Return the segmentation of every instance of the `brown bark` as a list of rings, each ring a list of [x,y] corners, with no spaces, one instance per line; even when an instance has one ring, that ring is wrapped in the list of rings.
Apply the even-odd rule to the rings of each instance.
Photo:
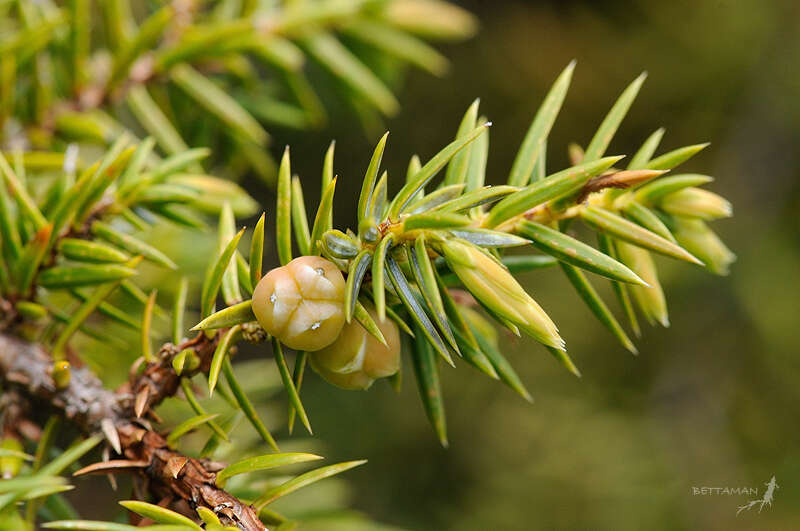
[[[158,360],[147,365],[140,374],[133,374],[130,381],[115,392],[105,388],[97,377],[86,368],[72,368],[70,383],[66,388],[58,389],[51,375],[52,358],[40,345],[26,342],[11,335],[0,334],[0,381],[24,397],[47,403],[86,434],[104,432],[103,425],[113,425],[117,434],[122,457],[137,465],[129,468],[120,467],[117,471],[132,471],[146,479],[149,492],[157,500],[167,500],[172,508],[196,519],[195,507],[203,506],[213,510],[225,525],[231,525],[247,531],[266,531],[253,508],[216,486],[216,474],[223,465],[207,460],[188,457],[170,448],[163,437],[151,428],[148,421],[135,415],[137,408],[145,418],[153,407],[176,393],[181,378],[172,367],[172,358],[183,348],[194,347],[201,364],[193,371],[186,371],[183,375],[207,369],[219,336],[209,338],[202,334],[178,347],[168,344],[160,350]],[[136,396],[147,392],[145,403],[136,408]]]

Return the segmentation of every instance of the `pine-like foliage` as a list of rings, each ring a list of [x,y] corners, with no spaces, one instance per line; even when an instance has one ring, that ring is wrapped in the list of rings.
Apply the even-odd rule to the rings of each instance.
[[[253,313],[256,304],[276,304],[252,296],[264,277],[265,215],[260,216],[246,246],[235,218],[253,215],[259,207],[239,185],[201,171],[209,156],[220,163],[242,158],[257,166],[266,137],[256,115],[266,122],[281,117],[303,127],[315,121],[298,63],[308,54],[346,82],[351,99],[390,113],[395,102],[373,74],[333,36],[333,32],[435,71],[439,57],[411,34],[462,35],[471,22],[461,11],[437,2],[405,1],[382,2],[326,1],[263,5],[257,2],[219,2],[204,10],[180,1],[138,14],[123,1],[98,2],[106,28],[96,40],[86,1],[76,0],[63,9],[49,3],[6,2],[3,23],[14,30],[1,42],[5,130],[16,143],[0,155],[0,374],[3,438],[0,447],[0,529],[26,529],[42,518],[47,528],[129,530],[134,525],[82,520],[61,493],[72,488],[63,475],[133,473],[135,488],[123,505],[133,524],[153,524],[151,529],[291,529],[303,520],[378,528],[350,514],[314,512],[321,500],[307,498],[295,515],[276,512],[271,503],[306,486],[365,463],[353,460],[284,475],[262,472],[319,460],[317,454],[280,451],[293,443],[274,438],[261,410],[265,392],[282,388],[288,396],[290,433],[298,418],[310,434],[313,412],[304,408],[300,395],[308,362],[328,379],[315,351],[289,356],[279,332],[272,338]],[[571,166],[554,172],[546,167],[547,138],[569,89],[574,63],[560,74],[532,121],[504,185],[485,185],[490,124],[473,103],[458,126],[455,139],[425,163],[412,155],[397,194],[388,195],[389,173],[381,167],[388,134],[381,137],[366,169],[359,198],[351,198],[358,226],[334,228],[332,210],[337,178],[333,143],[323,158],[320,205],[310,218],[303,199],[303,183],[292,174],[288,147],[276,173],[275,245],[282,269],[298,257],[322,256],[344,280],[342,321],[360,327],[380,344],[388,344],[386,322],[398,329],[427,415],[442,445],[448,444],[439,368],[464,362],[529,399],[530,394],[500,348],[498,329],[531,336],[571,372],[579,375],[555,323],[515,278],[519,273],[560,266],[582,301],[626,349],[636,353],[634,341],[589,280],[595,275],[610,281],[629,330],[640,336],[637,310],[651,324],[669,325],[666,303],[652,255],[659,254],[725,274],[734,257],[706,223],[732,214],[729,202],[702,187],[712,178],[673,170],[707,145],[699,144],[656,155],[663,130],[655,131],[629,159],[605,153],[644,80],[642,75],[623,91],[585,148],[570,146]],[[147,232],[168,223],[199,231],[212,215],[218,220],[216,253],[195,258],[206,263],[202,280],[188,273],[174,290],[152,269],[178,269],[168,250],[148,242]],[[99,340],[107,363],[119,363],[136,353],[127,381],[113,389],[95,376],[76,344],[80,335]],[[239,342],[271,343],[275,378],[246,376],[266,373],[266,361],[240,362],[234,356]],[[85,151],[61,142],[74,134],[107,146],[95,161],[84,160]],[[294,333],[318,330],[323,317],[302,320],[293,314]],[[176,89],[193,99],[189,111],[170,109]],[[61,425],[66,421],[80,432],[77,442],[65,448]],[[122,124],[128,120],[152,134],[140,140]],[[255,57],[282,74],[274,78],[249,62]],[[596,246],[585,242],[581,223],[597,236]],[[100,455],[90,464],[77,465],[99,447]],[[169,323],[170,337],[161,337],[158,321]],[[95,76],[89,65],[113,65]],[[343,372],[361,371],[363,357]],[[390,383],[401,386],[403,374],[395,371]],[[134,331],[134,336],[114,333],[115,327]],[[201,114],[203,126],[190,125]],[[369,387],[373,377],[354,386]]]
[[[654,157],[664,130],[653,132],[623,170],[615,167],[624,156],[603,156],[645,78],[640,75],[619,97],[585,149],[572,145],[573,166],[550,174],[546,168],[547,137],[566,95],[574,65],[570,64],[556,81],[536,115],[516,157],[506,185],[484,185],[490,123],[479,116],[477,100],[467,111],[452,142],[423,165],[417,156],[412,156],[400,191],[392,198],[387,196],[388,171],[379,171],[388,133],[379,141],[366,172],[357,205],[358,231],[334,229],[331,225],[334,189],[333,144],[326,155],[322,178],[322,199],[310,231],[299,180],[291,181],[289,151],[285,152],[279,172],[276,217],[278,254],[284,265],[292,259],[292,233],[301,255],[322,254],[346,273],[345,315],[348,322],[355,319],[380,341],[386,340],[365,306],[375,306],[379,319],[390,318],[405,333],[422,402],[442,444],[447,444],[444,409],[439,382],[439,359],[451,366],[459,358],[490,377],[504,382],[526,399],[531,399],[521,380],[498,347],[497,333],[487,318],[517,335],[525,333],[538,341],[573,374],[580,375],[555,324],[539,304],[518,284],[514,274],[558,265],[597,319],[631,352],[637,353],[634,343],[585,275],[589,272],[609,280],[636,336],[641,334],[634,303],[650,324],[669,325],[667,306],[651,253],[706,267],[714,273],[725,274],[734,256],[705,223],[709,220],[731,216],[731,205],[717,194],[698,188],[713,179],[699,174],[666,174],[708,145],[690,145]],[[254,323],[251,300],[215,312],[196,326],[195,330],[211,330]],[[305,417],[298,395],[307,354],[299,353],[294,381],[284,381],[295,409]],[[577,219],[597,234],[597,249],[568,233],[569,225]],[[444,170],[444,175],[434,187],[430,183]],[[505,254],[515,247],[527,252]],[[392,378],[399,385],[400,373]]]
[[[8,145],[21,145],[49,151],[71,141],[109,145],[123,132],[152,136],[161,155],[175,155],[193,146],[209,146],[213,154],[209,162],[232,178],[252,169],[268,182],[274,182],[274,163],[266,151],[270,127],[304,129],[322,126],[326,119],[325,108],[307,75],[310,62],[332,82],[339,99],[367,124],[398,111],[398,102],[389,87],[398,79],[404,65],[412,65],[438,75],[446,70],[448,62],[422,39],[458,39],[472,34],[476,25],[471,15],[448,3],[428,0],[310,0],[292,1],[262,0],[180,1],[72,0],[65,2],[19,0],[0,2],[0,137]],[[57,164],[57,154],[39,152],[28,161],[28,165]]]

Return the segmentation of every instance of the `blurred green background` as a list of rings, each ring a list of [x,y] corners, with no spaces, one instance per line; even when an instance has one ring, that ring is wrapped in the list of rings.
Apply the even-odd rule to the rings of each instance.
[[[415,72],[401,83],[402,112],[385,125],[392,131],[385,160],[391,175],[402,175],[410,153],[427,158],[451,139],[463,112],[475,96],[492,122],[488,180],[502,183],[529,122],[551,82],[571,59],[579,61],[571,90],[552,135],[547,159],[552,170],[567,166],[566,146],[571,140],[586,144],[618,92],[644,69],[650,76],[608,152],[631,153],[659,125],[668,129],[660,151],[706,140],[713,144],[681,169],[716,176],[710,188],[733,200],[736,217],[713,224],[740,258],[727,278],[714,277],[696,267],[660,260],[671,313],[672,329],[646,328],[637,358],[622,350],[582,305],[558,270],[526,275],[524,283],[558,323],[584,378],[575,380],[532,340],[508,341],[504,348],[536,399],[532,405],[466,366],[443,371],[451,448],[441,449],[425,419],[413,381],[408,378],[399,397],[382,381],[366,393],[343,392],[310,377],[302,392],[318,438],[327,442],[330,461],[363,457],[371,463],[349,474],[355,506],[381,521],[413,529],[800,529],[800,367],[797,335],[800,323],[800,6],[795,0],[462,2],[482,20],[475,39],[443,48],[453,67],[443,80]],[[379,129],[367,136],[350,113],[333,114],[329,130],[311,135],[287,132],[278,136],[292,145],[294,167],[307,184],[309,205],[319,197],[315,187],[327,141],[337,138],[337,225],[353,225],[352,202]],[[747,496],[692,496],[692,486],[763,487],[773,474],[779,485],[772,508],[735,515]],[[270,209],[274,198],[264,193],[259,199]]]

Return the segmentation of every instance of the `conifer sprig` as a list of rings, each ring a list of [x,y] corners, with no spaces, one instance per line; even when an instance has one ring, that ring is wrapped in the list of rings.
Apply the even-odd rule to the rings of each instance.
[[[108,146],[123,132],[134,134],[143,131],[155,139],[151,158],[170,156],[186,151],[189,146],[209,146],[214,156],[208,161],[192,161],[193,173],[210,163],[224,168],[234,178],[251,169],[272,185],[275,165],[265,150],[270,140],[270,128],[306,129],[319,127],[326,121],[326,112],[307,73],[309,63],[314,63],[332,79],[341,99],[368,123],[374,123],[376,116],[393,114],[399,106],[385,74],[410,65],[440,76],[447,69],[447,60],[425,41],[433,39],[460,39],[473,34],[476,24],[471,14],[438,0],[392,0],[384,3],[361,0],[307,0],[287,2],[134,2],[130,0],[78,1],[60,6],[56,3],[13,0],[0,6],[3,23],[0,51],[3,57],[0,117],[0,144],[6,147],[22,144],[47,151],[24,160],[31,165],[58,158],[57,146],[66,140]],[[93,6],[100,16],[92,16]]]
[[[96,312],[129,328],[142,329],[145,337],[149,334],[149,319],[154,311],[164,313],[132,281],[142,260],[169,269],[178,269],[173,260],[145,240],[143,230],[163,220],[190,227],[204,226],[203,213],[219,213],[225,205],[234,205],[240,216],[254,213],[256,203],[236,184],[208,175],[183,173],[189,164],[207,155],[207,150],[191,150],[160,161],[147,160],[147,153],[153,147],[150,138],[135,146],[130,137],[123,134],[99,160],[87,165],[76,176],[71,173],[77,152],[61,166],[27,171],[23,164],[14,168],[0,153],[0,229],[3,261],[0,265],[0,297],[9,304],[3,316],[2,330],[24,330],[26,337],[51,344],[55,358],[61,358],[74,332],[87,330],[87,320]],[[112,304],[109,299],[119,287],[143,306],[145,321]],[[60,309],[65,305],[71,308],[69,318]],[[234,207],[226,206],[232,221]]]
[[[699,188],[711,178],[689,174],[665,174],[704,148],[705,144],[681,148],[652,159],[661,133],[648,139],[625,171],[616,167],[624,157],[604,155],[644,79],[641,75],[624,91],[598,129],[587,150],[573,149],[574,166],[548,174],[544,161],[547,136],[566,93],[574,65],[570,64],[558,79],[533,120],[506,185],[485,185],[485,158],[489,123],[479,121],[477,100],[468,110],[453,141],[422,166],[412,161],[403,186],[393,198],[386,195],[388,173],[380,168],[388,136],[381,137],[371,158],[357,204],[357,230],[318,230],[319,224],[331,217],[333,184],[328,185],[317,213],[310,241],[297,241],[297,249],[310,249],[332,261],[347,276],[345,310],[348,321],[355,315],[366,329],[382,341],[378,327],[369,314],[355,312],[361,299],[375,306],[378,320],[393,319],[411,336],[407,323],[413,323],[412,358],[426,411],[444,444],[444,415],[438,388],[438,364],[429,360],[431,352],[449,364],[460,359],[491,376],[502,380],[526,398],[530,396],[501,353],[487,318],[519,335],[524,332],[543,344],[569,371],[579,375],[555,323],[514,277],[517,273],[559,263],[576,291],[599,321],[630,351],[636,353],[635,344],[593,286],[586,272],[611,280],[637,337],[640,330],[630,307],[629,294],[648,321],[668,325],[666,306],[651,252],[705,267],[715,273],[725,273],[734,256],[707,226],[706,221],[731,215],[730,203],[713,193]],[[288,177],[279,181],[277,219],[282,219],[277,235],[284,264],[292,259],[291,222],[305,224],[291,194],[303,193],[299,180],[290,185],[287,150],[280,173]],[[245,303],[216,312],[194,328],[207,330],[255,320]],[[577,219],[598,235],[598,248],[576,237],[567,227]],[[326,168],[332,167],[332,148],[326,157]],[[443,179],[434,186],[431,182],[446,168]],[[290,396],[297,400],[297,389],[290,385]]]
[[[27,391],[73,422],[89,435],[60,453],[54,447],[59,421],[48,421],[35,448],[26,452],[17,435],[0,439],[0,474],[14,479],[0,481],[0,521],[32,526],[40,509],[54,520],[45,527],[59,529],[132,529],[130,525],[81,520],[61,494],[72,487],[61,475],[132,472],[170,488],[179,503],[170,508],[140,500],[120,502],[128,512],[157,522],[156,529],[265,529],[265,524],[290,528],[298,523],[271,510],[270,503],[301,488],[365,463],[353,460],[259,482],[263,471],[319,459],[313,454],[283,453],[253,395],[271,385],[287,390],[290,432],[297,418],[311,434],[311,419],[300,397],[307,363],[336,385],[365,388],[384,376],[398,389],[403,377],[395,366],[365,369],[363,356],[343,372],[326,374],[309,342],[292,360],[284,337],[270,336],[257,320],[258,287],[271,271],[263,266],[266,213],[255,226],[247,253],[236,219],[256,214],[258,206],[236,183],[207,174],[203,167],[222,167],[233,178],[252,168],[276,186],[275,239],[280,266],[305,263],[308,285],[290,284],[287,296],[305,303],[314,317],[294,316],[292,338],[333,323],[353,327],[362,353],[371,347],[399,353],[402,332],[424,409],[442,445],[448,444],[440,364],[466,363],[530,400],[528,389],[500,349],[497,326],[532,337],[573,374],[580,374],[554,321],[517,280],[518,274],[558,264],[594,316],[632,353],[640,330],[636,307],[649,323],[670,324],[653,253],[726,274],[735,257],[708,225],[733,213],[729,202],[704,188],[713,178],[671,171],[708,145],[698,144],[655,155],[665,130],[656,130],[630,159],[605,154],[646,78],[641,74],[622,93],[587,144],[569,146],[570,168],[547,170],[548,136],[568,93],[575,62],[559,75],[532,121],[504,184],[486,185],[490,125],[476,99],[457,126],[455,139],[425,163],[412,155],[397,193],[389,196],[390,173],[381,166],[389,135],[381,137],[366,167],[352,230],[333,226],[336,183],[333,142],[324,157],[319,206],[307,213],[301,179],[292,175],[289,148],[275,165],[266,153],[270,127],[317,127],[326,115],[305,73],[305,61],[315,62],[335,78],[344,98],[361,116],[394,113],[398,102],[380,73],[397,61],[439,74],[447,63],[425,40],[467,36],[475,25],[470,15],[439,0],[330,0],[279,2],[168,3],[132,9],[129,0],[74,1],[62,8],[51,2],[0,2],[4,33],[0,39],[0,348],[1,384]],[[172,255],[148,242],[147,229],[165,220],[190,229],[205,228],[208,214],[218,217],[216,248],[199,290],[183,278],[170,315],[158,305],[158,287],[136,284],[142,261],[170,271],[180,268]],[[139,354],[126,384],[114,392],[102,388],[74,347],[80,334],[100,340],[109,355],[117,350]],[[231,363],[240,342],[265,343],[269,340],[275,363],[274,382],[252,387],[247,364]],[[228,465],[189,456],[218,457],[239,421],[246,420],[254,451]],[[191,413],[163,422],[153,409],[180,391]],[[623,326],[590,281],[594,275],[610,282],[629,327]],[[97,319],[136,331],[134,345],[91,323]],[[153,323],[171,316],[171,342],[154,349],[161,330]],[[102,461],[77,466],[104,439]],[[199,308],[201,322],[187,331],[189,308]],[[206,444],[195,453],[189,433],[204,433]],[[316,282],[331,271],[342,292]],[[592,244],[578,224],[596,233],[597,245]],[[381,65],[358,55],[366,47]],[[90,17],[95,7],[104,22]]]

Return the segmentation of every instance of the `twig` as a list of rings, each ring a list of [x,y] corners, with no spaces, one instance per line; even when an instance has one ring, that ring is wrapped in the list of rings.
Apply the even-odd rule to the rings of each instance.
[[[123,457],[134,462],[146,462],[148,466],[119,469],[139,474],[148,479],[148,489],[155,499],[169,499],[173,508],[195,518],[194,508],[202,506],[213,510],[224,524],[234,526],[246,531],[266,531],[253,508],[216,486],[216,474],[222,467],[220,463],[187,457],[170,448],[162,436],[150,428],[148,422],[136,419],[132,390],[149,389],[146,409],[151,408],[177,392],[181,376],[177,375],[171,365],[173,356],[182,348],[193,347],[200,361],[199,366],[184,376],[206,369],[216,343],[216,336],[209,338],[202,334],[176,347],[169,344],[162,347],[157,361],[148,365],[140,375],[134,375],[131,381],[115,392],[105,388],[97,377],[86,368],[72,368],[69,386],[58,390],[51,375],[52,358],[40,345],[29,343],[10,335],[0,334],[0,381],[24,396],[47,403],[87,434],[101,432],[103,423],[110,419],[119,436],[119,440]]]

